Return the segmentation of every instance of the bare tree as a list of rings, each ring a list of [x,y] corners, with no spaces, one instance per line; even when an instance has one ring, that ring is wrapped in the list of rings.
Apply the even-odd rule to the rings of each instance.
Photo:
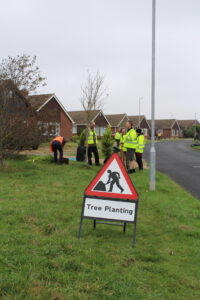
[[[15,57],[8,56],[8,58],[2,60],[0,64],[0,80],[12,80],[18,88],[19,90],[23,90],[27,92],[28,93],[36,90],[40,85],[45,86],[46,84],[45,82],[46,78],[41,76],[41,74],[38,66],[36,66],[36,56],[30,57],[32,56],[24,54],[22,55],[18,55]]]
[[[98,110],[102,108],[104,99],[105,99],[106,93],[106,89],[104,86],[104,81],[105,77],[98,72],[93,76],[92,75],[88,70],[88,74],[86,82],[81,88],[82,92],[82,95],[80,101],[84,110],[86,114],[87,131],[86,132],[86,154],[85,159],[87,160],[88,149],[87,144],[89,132],[89,125],[92,120],[93,111]]]
[[[88,125],[91,120],[92,113],[94,110],[98,110],[102,108],[104,99],[106,94],[106,88],[104,88],[104,76],[97,72],[93,77],[89,71],[88,70],[88,74],[86,82],[81,88],[82,92],[82,95],[80,101],[85,112],[86,112],[86,116],[87,124]]]
[[[1,80],[0,83],[0,166],[2,168],[5,157],[12,154],[17,152],[24,147],[35,147],[38,142],[39,131],[38,130],[37,121],[35,113],[32,109],[24,96],[19,91],[11,80]]]

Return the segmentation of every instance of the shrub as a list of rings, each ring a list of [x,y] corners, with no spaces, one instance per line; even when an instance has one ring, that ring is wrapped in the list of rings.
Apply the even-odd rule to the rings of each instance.
[[[78,143],[79,141],[79,136],[78,135],[74,135],[73,137],[72,135],[71,141],[75,143]]]
[[[111,128],[108,126],[103,136],[102,141],[102,151],[105,158],[109,157],[113,152],[113,145],[114,141],[112,137],[112,135]]]

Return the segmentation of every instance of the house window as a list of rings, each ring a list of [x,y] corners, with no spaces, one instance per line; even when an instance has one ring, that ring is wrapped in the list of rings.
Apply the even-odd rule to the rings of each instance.
[[[75,134],[77,134],[77,125],[73,125],[72,129],[72,133]]]
[[[48,127],[48,131],[49,135],[57,136],[60,135],[60,123],[55,122],[51,122],[47,125],[49,125]]]
[[[95,133],[96,131],[97,136],[100,136],[100,127],[96,126],[95,129]]]
[[[147,128],[142,128],[142,129],[144,136],[147,136],[148,135],[148,131]]]
[[[105,127],[100,127],[100,136],[103,136],[104,132],[105,134],[106,128]]]
[[[38,122],[38,126],[41,131],[41,134],[44,135],[48,135],[55,136],[60,135],[60,123],[54,122]]]
[[[179,134],[179,130],[175,129],[172,129],[172,136],[178,136]]]
[[[48,135],[48,122],[43,122],[39,121],[38,124],[38,126],[40,130],[42,135]]]

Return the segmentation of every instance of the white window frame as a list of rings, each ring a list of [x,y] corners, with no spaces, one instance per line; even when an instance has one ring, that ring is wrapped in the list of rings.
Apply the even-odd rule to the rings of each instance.
[[[148,129],[146,128],[142,128],[142,129],[144,136],[147,136],[148,134]]]
[[[73,125],[72,130],[72,134],[77,134],[77,125]]]

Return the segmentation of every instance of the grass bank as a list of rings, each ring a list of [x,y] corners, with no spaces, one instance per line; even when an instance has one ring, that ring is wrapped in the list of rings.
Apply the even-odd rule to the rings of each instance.
[[[192,149],[199,150],[200,150],[200,146],[193,146]]]
[[[71,162],[70,165],[60,166],[54,165],[47,160],[42,160],[29,157],[25,159],[17,159],[10,161],[6,169],[0,173],[0,209],[1,218],[0,222],[1,242],[0,252],[1,286],[0,299],[108,299],[161,300],[171,299],[182,300],[200,300],[200,294],[200,203],[163,174],[157,173],[157,192],[148,192],[148,171],[138,172],[131,177],[140,195],[139,212],[136,245],[135,249],[131,248],[132,231],[132,225],[128,225],[126,234],[122,234],[122,228],[111,226],[101,225],[94,231],[90,220],[84,221],[83,234],[82,240],[78,242],[77,237],[84,189],[100,168],[90,167],[82,163]]]

